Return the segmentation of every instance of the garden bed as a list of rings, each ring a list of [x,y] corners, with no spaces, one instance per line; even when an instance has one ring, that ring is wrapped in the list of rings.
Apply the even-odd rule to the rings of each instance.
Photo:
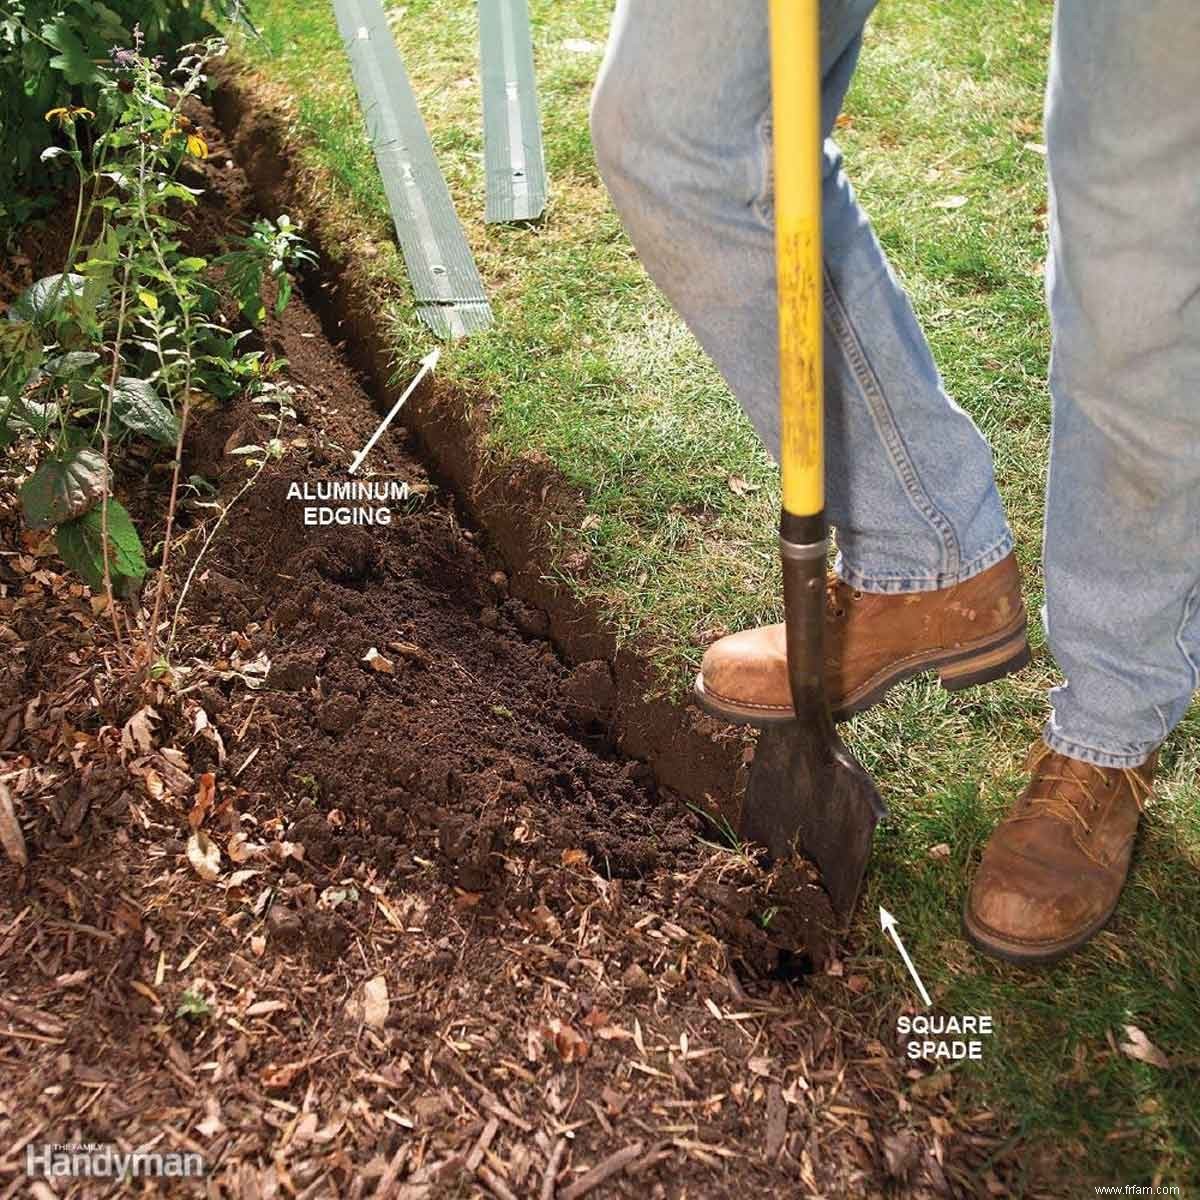
[[[263,331],[267,353],[285,358],[295,416],[280,433],[286,452],[241,499],[213,541],[186,603],[169,679],[142,689],[96,606],[59,572],[51,541],[5,525],[8,621],[15,641],[7,679],[6,768],[30,830],[31,865],[2,871],[15,913],[0,929],[6,1111],[0,1114],[10,1176],[26,1140],[165,1142],[203,1152],[225,1195],[369,1195],[395,1184],[401,1196],[578,1194],[591,1169],[603,1168],[592,1195],[741,1196],[747,1189],[861,1191],[901,1179],[932,1195],[962,1194],[979,1172],[1004,1173],[987,1115],[958,1112],[951,1075],[903,1074],[884,1044],[886,1019],[867,976],[846,968],[824,937],[825,899],[811,878],[768,878],[737,849],[702,840],[716,831],[645,763],[619,753],[622,695],[602,648],[574,664],[554,644],[565,606],[545,608],[516,581],[539,573],[501,537],[475,529],[399,428],[382,438],[369,462],[372,476],[408,485],[389,526],[311,528],[291,492],[335,479],[378,421],[378,410],[302,300]],[[185,467],[231,499],[247,477],[238,449],[262,424],[247,404],[204,414],[189,442]],[[193,235],[204,247],[241,228],[262,202],[216,136]],[[185,515],[172,588],[179,589],[207,525],[202,511]],[[221,853],[214,880],[203,878],[187,856],[189,819]],[[167,478],[152,472],[141,487],[146,512]],[[427,392],[415,409],[428,422],[447,401]]]

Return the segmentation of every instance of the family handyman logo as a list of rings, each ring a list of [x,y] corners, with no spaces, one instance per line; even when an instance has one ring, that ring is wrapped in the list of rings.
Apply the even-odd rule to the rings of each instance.
[[[156,1151],[122,1151],[114,1144],[69,1144],[43,1143],[26,1147],[25,1168],[27,1176],[41,1178],[88,1178],[111,1179],[152,1178],[202,1178],[205,1174],[205,1158],[198,1152]]]

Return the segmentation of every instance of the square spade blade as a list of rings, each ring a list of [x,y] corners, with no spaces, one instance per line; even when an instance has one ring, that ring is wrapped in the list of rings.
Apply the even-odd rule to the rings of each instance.
[[[887,811],[871,779],[826,722],[793,721],[765,728],[759,736],[743,806],[741,835],[749,841],[766,847],[772,861],[785,859],[797,851],[816,862],[838,921],[845,926],[856,904],[870,852],[875,828]]]

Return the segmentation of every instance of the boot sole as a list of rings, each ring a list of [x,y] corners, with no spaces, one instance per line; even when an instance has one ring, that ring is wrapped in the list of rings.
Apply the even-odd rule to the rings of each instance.
[[[855,692],[838,703],[831,703],[833,719],[841,721],[876,706],[895,685],[929,671],[937,671],[942,687],[948,691],[956,691],[1002,678],[1019,670],[1030,662],[1025,615],[1023,611],[1019,622],[989,639],[970,647],[915,656],[895,663],[866,682]],[[730,723],[762,728],[786,723],[794,718],[792,709],[746,703],[718,696],[705,690],[702,675],[698,673],[693,686],[693,699],[707,712]]]
[[[1117,907],[1117,901],[1104,913],[1081,932],[1066,940],[1032,947],[1027,943],[1007,938],[975,922],[970,913],[969,896],[962,913],[962,929],[967,942],[985,955],[1016,965],[1025,966],[1051,965],[1069,956],[1095,937],[1110,921]]]

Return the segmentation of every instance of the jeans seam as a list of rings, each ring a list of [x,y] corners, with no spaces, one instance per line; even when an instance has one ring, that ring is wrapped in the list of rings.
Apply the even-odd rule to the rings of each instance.
[[[757,124],[760,161],[760,178],[758,190],[751,202],[751,206],[761,222],[768,227],[773,227],[774,191],[774,176],[772,122],[772,109],[769,104],[759,118]]]
[[[1187,649],[1184,637],[1185,630],[1195,613],[1198,594],[1200,594],[1200,584],[1190,590],[1184,601],[1182,617],[1176,631],[1175,639],[1177,647],[1192,673],[1192,693],[1200,688],[1200,668]]]
[[[1007,530],[1000,539],[974,557],[954,574],[915,575],[910,573],[863,572],[847,562],[839,551],[837,573],[845,582],[869,592],[920,592],[937,590],[964,582],[982,573],[999,562],[1014,550],[1012,532]]]
[[[1156,744],[1149,744],[1144,752],[1137,751],[1118,753],[1068,739],[1056,734],[1048,724],[1043,733],[1043,739],[1050,749],[1079,761],[1088,762],[1098,766],[1117,768],[1134,767],[1143,764],[1154,750]]]
[[[935,505],[923,484],[908,452],[882,389],[838,293],[827,266],[825,272],[826,317],[863,393],[874,424],[898,478],[910,502],[939,538],[943,549],[942,573],[949,574],[958,570],[961,563],[961,548],[952,525]]]

